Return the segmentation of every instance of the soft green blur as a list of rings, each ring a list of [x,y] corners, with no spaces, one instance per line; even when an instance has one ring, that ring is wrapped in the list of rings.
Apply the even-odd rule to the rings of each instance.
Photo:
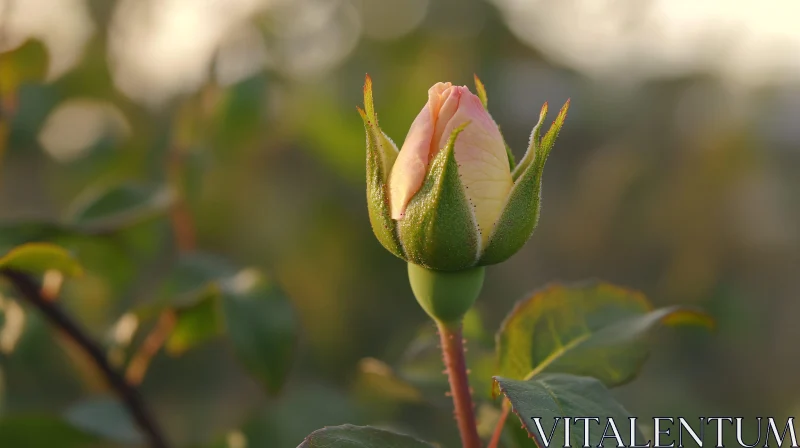
[[[133,350],[156,321],[151,319],[121,348],[113,330],[127,309],[153,302],[181,243],[222,256],[238,265],[265,268],[292,298],[302,326],[296,361],[281,395],[269,398],[235,361],[228,345],[216,340],[177,356],[157,354],[142,384],[142,392],[178,446],[204,446],[221,439],[234,448],[243,434],[250,447],[294,447],[315,428],[346,423],[386,426],[454,447],[458,439],[442,377],[434,378],[423,396],[401,384],[374,383],[382,368],[402,362],[434,328],[411,294],[405,263],[383,249],[370,230],[365,199],[365,135],[359,114],[365,73],[373,78],[376,110],[383,128],[399,147],[431,84],[442,80],[472,86],[473,73],[486,84],[489,108],[518,160],[545,100],[554,108],[571,98],[569,115],[545,168],[540,224],[528,244],[507,262],[489,268],[466,333],[471,351],[491,347],[491,336],[515,301],[550,282],[599,278],[643,291],[657,306],[697,303],[717,318],[717,332],[669,328],[653,334],[654,352],[639,379],[614,393],[637,416],[788,416],[800,411],[799,341],[800,293],[800,86],[796,74],[745,83],[733,65],[677,67],[676,62],[662,64],[597,50],[592,64],[576,62],[576,42],[607,39],[577,30],[559,35],[565,50],[536,33],[522,34],[526,14],[509,12],[515,2],[468,0],[299,1],[171,2],[120,1],[53,1],[75,13],[26,31],[22,18],[14,22],[12,0],[0,12],[0,29],[19,51],[0,53],[0,212],[3,246],[30,239],[55,241],[74,251],[87,269],[83,277],[65,282],[60,302],[112,352]],[[104,383],[87,362],[27,306],[20,338],[8,343],[10,299],[2,297],[0,327],[0,414],[60,412],[78,398],[104,391]],[[24,223],[66,217],[90,191],[127,180],[172,187],[185,206],[114,235],[85,238],[64,237]],[[476,392],[487,396],[489,367],[472,365]],[[19,15],[48,9],[38,1],[16,0]],[[613,8],[636,10],[634,1]],[[543,24],[530,18],[531,30]],[[541,8],[558,0],[540,0]]]

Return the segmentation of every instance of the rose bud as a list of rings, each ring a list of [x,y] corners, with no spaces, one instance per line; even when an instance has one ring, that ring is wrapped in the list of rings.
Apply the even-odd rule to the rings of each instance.
[[[437,271],[456,271],[502,262],[518,251],[530,237],[538,221],[543,167],[566,116],[569,101],[564,105],[553,124],[543,137],[539,134],[547,112],[547,103],[542,107],[538,122],[534,128],[526,154],[516,166],[498,127],[486,109],[486,97],[483,86],[476,77],[478,97],[466,87],[439,82],[429,89],[427,102],[412,124],[400,151],[379,127],[373,104],[371,80],[367,75],[364,91],[364,110],[359,108],[367,133],[367,194],[370,219],[375,235],[386,249],[411,264]]]

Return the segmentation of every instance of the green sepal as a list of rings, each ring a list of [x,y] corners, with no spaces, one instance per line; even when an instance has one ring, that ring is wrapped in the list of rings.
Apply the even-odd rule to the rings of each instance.
[[[455,156],[454,146],[457,136],[469,123],[465,123],[452,132],[446,146],[431,161],[424,183],[408,204],[404,218],[398,222],[399,234],[408,262],[434,270],[449,271],[465,269],[475,266],[478,258],[480,237],[472,210],[461,181]]]
[[[477,95],[485,109],[488,111],[488,99],[485,87],[484,85],[475,73],[474,79]]]
[[[487,247],[479,261],[479,265],[487,265],[499,263],[507,259],[519,250],[525,244],[532,234],[538,222],[540,208],[542,173],[547,158],[553,146],[558,133],[564,122],[569,105],[569,99],[562,108],[553,124],[543,138],[539,138],[541,125],[544,120],[547,110],[547,104],[543,106],[540,118],[532,133],[529,149],[513,173],[515,181],[502,214],[496,225]]]
[[[513,171],[515,168],[515,158],[511,149],[508,145],[509,144],[505,144],[506,152],[509,164],[509,169]]]
[[[540,132],[548,111],[548,103],[545,102],[540,111],[539,120],[532,130],[527,150],[523,157],[512,172],[512,178],[515,181],[528,169],[536,157],[540,144],[541,136]]]
[[[398,238],[396,222],[391,219],[388,192],[388,180],[389,174],[398,154],[398,150],[394,144],[379,127],[373,104],[371,80],[367,75],[364,88],[364,102],[365,110],[357,108],[364,122],[366,137],[367,154],[366,161],[367,189],[367,199],[369,219],[374,233],[379,242],[390,252],[400,258],[405,259],[401,243]]]

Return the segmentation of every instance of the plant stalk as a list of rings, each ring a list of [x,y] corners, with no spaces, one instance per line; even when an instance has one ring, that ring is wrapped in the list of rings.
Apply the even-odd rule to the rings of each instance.
[[[446,323],[436,320],[440,338],[444,362],[448,377],[455,410],[454,413],[464,448],[481,448],[481,443],[478,433],[470,387],[468,380],[468,374],[465,360],[461,319],[455,323]]]
[[[134,420],[149,440],[149,445],[153,448],[165,448],[169,447],[163,434],[152,416],[146,408],[137,390],[110,364],[101,347],[92,340],[82,328],[66,314],[52,301],[43,296],[37,283],[26,274],[13,270],[3,269],[0,273],[10,281],[24,299],[36,307],[47,319],[51,323],[77,344],[103,374],[109,384],[115,391],[127,408]]]
[[[510,403],[507,399],[503,398],[503,401],[501,414],[497,422],[490,441],[488,448],[498,448],[501,437],[503,432],[504,426],[510,412],[511,408]]]

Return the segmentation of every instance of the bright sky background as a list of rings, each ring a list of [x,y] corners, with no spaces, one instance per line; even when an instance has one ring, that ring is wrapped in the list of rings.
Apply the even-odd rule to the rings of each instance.
[[[176,94],[197,88],[208,76],[210,62],[218,57],[216,75],[222,83],[234,82],[266,66],[294,77],[321,76],[346,58],[362,36],[374,39],[393,39],[414,31],[424,20],[432,0],[178,0],[121,0],[114,11],[108,52],[114,80],[120,90],[139,101],[156,105]],[[714,73],[729,85],[745,87],[800,81],[800,0],[491,0],[519,39],[544,53],[549,59],[594,77],[638,80],[700,71]],[[83,0],[0,0],[13,7],[0,8],[0,23],[6,31],[6,47],[16,45],[29,36],[42,38],[51,52],[50,78],[57,78],[77,62],[95,27]],[[265,25],[259,29],[253,25],[255,17]]]
[[[800,1],[788,0],[493,0],[503,13],[512,31],[522,40],[542,50],[552,59],[592,75],[643,78],[677,74],[700,70],[715,73],[726,81],[751,85],[800,79]]]

